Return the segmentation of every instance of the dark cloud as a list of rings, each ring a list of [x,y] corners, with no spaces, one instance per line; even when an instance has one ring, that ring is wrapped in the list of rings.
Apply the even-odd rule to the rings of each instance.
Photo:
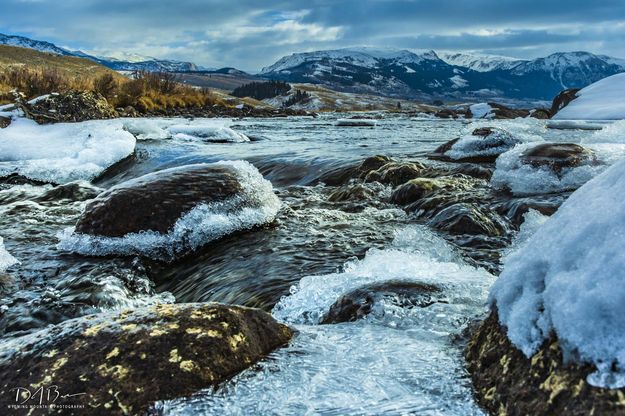
[[[625,0],[588,1],[574,0],[381,0],[373,1],[351,0],[266,0],[262,2],[251,0],[187,0],[167,1],[145,0],[3,0],[0,16],[0,31],[21,34],[51,41],[68,47],[104,53],[131,52],[153,56],[189,60],[208,66],[233,65],[244,69],[253,70],[269,64],[283,55],[299,51],[360,45],[495,52],[520,57],[531,57],[561,50],[585,50],[625,57]]]

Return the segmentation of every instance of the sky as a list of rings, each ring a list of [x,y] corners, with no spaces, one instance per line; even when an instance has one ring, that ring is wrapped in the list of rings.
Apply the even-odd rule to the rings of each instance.
[[[202,0],[151,1],[146,0],[3,0],[0,9],[0,33],[21,35],[52,42],[61,46],[107,56],[130,53],[154,57],[189,61],[208,67],[232,66],[254,72],[290,53],[355,46],[365,46],[463,51],[495,54],[523,58],[533,58],[559,51],[582,50],[625,58],[625,0],[343,0]]]

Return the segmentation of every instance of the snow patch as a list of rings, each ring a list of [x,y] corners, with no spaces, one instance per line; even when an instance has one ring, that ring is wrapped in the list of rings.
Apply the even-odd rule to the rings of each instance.
[[[625,119],[625,101],[622,99],[625,94],[625,73],[621,73],[603,79],[584,88],[577,93],[577,98],[570,103],[556,114],[553,118],[559,120],[614,120]]]
[[[81,179],[90,180],[102,173],[105,169],[134,152],[136,141],[132,134],[124,130],[121,121],[89,121],[78,123],[60,123],[49,125],[39,125],[34,121],[17,116],[8,127],[0,130],[0,176],[16,174],[35,180],[61,184]]]
[[[529,357],[534,354],[553,329],[567,358],[595,364],[598,371],[588,376],[588,382],[599,387],[619,388],[625,386],[625,289],[622,283],[625,278],[625,255],[622,250],[625,240],[625,200],[621,197],[625,192],[625,160],[622,160],[572,194],[552,217],[541,226],[538,231],[505,260],[503,272],[491,290],[491,301],[497,305],[501,323],[507,327],[509,339]]]

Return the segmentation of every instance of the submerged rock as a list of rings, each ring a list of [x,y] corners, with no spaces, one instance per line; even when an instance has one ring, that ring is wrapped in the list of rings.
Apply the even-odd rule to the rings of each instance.
[[[594,370],[591,365],[581,365],[573,363],[565,364],[558,340],[553,336],[543,343],[536,354],[529,359],[509,341],[505,329],[500,325],[497,312],[493,311],[473,334],[467,348],[465,356],[479,404],[494,415],[531,415],[540,416],[563,415],[571,416],[594,415],[625,415],[625,388],[617,389],[605,389],[593,387],[586,382],[586,376]]]
[[[60,395],[77,395],[70,397],[60,397],[53,403],[57,405],[70,404],[85,405],[77,413],[95,415],[126,414],[143,414],[153,402],[189,395],[203,388],[214,387],[261,359],[274,349],[287,344],[293,333],[287,326],[277,323],[269,314],[257,309],[210,303],[195,304],[158,305],[150,308],[92,315],[64,322],[25,337],[10,340],[0,354],[0,404],[4,408],[15,403],[15,388],[20,385],[33,391],[40,387],[46,390],[55,385]],[[52,407],[52,413],[63,413],[66,409]],[[42,409],[42,413],[48,413],[48,409]]]
[[[382,301],[405,308],[426,307],[438,302],[444,301],[441,289],[435,285],[403,281],[390,280],[385,282],[370,284],[351,291],[344,295],[333,304],[321,320],[320,324],[329,324],[355,321],[364,317],[372,312],[376,306]]]
[[[493,163],[499,155],[509,150],[521,142],[505,130],[493,127],[484,127],[476,129],[469,135],[454,139],[445,143],[437,148],[427,156],[431,159],[455,162],[486,163]]]
[[[597,162],[596,157],[593,151],[579,145],[570,143],[545,143],[530,148],[523,152],[520,157],[522,163],[530,165],[534,167],[546,167],[558,174],[562,172],[562,169],[575,167],[587,164],[593,164]]]
[[[446,231],[453,234],[482,234],[488,236],[499,236],[505,234],[506,230],[505,222],[497,213],[480,207],[476,204],[472,203],[457,203],[443,209],[428,221],[428,225],[440,230]]]

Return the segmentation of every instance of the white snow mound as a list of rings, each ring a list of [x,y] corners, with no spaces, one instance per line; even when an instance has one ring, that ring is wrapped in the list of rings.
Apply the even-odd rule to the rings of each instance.
[[[0,130],[0,176],[6,176],[16,173],[31,179],[58,184],[62,184],[76,180],[90,180],[102,173],[105,169],[134,152],[136,141],[133,135],[123,129],[122,123],[115,121],[89,121],[78,123],[62,123],[47,125],[40,125],[29,119],[18,117],[6,128]]]
[[[505,259],[503,272],[491,289],[491,300],[498,308],[501,323],[507,327],[509,339],[529,357],[535,352],[553,329],[557,335],[566,358],[595,364],[598,370],[587,378],[590,384],[605,387],[625,387],[625,284],[625,252],[621,249],[625,244],[625,201],[622,197],[625,192],[625,160],[621,160],[606,171],[574,192],[558,211],[541,226],[536,233]]]
[[[559,120],[612,120],[625,119],[625,100],[622,99],[625,95],[625,73],[620,73],[603,79],[584,88],[577,93],[577,98],[571,102],[564,108],[557,113],[553,118]]]

